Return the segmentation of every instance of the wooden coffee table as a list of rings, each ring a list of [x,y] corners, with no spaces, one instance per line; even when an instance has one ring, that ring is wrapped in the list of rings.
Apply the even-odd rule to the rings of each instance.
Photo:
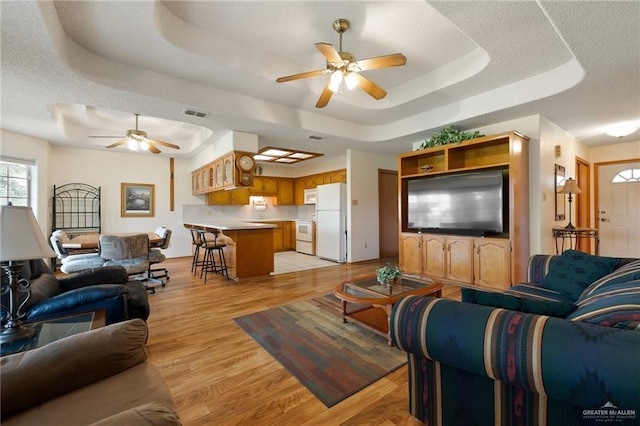
[[[335,287],[333,291],[334,295],[342,301],[342,310],[343,322],[350,320],[361,325],[370,330],[387,338],[389,346],[393,346],[389,330],[389,319],[393,306],[400,298],[410,295],[441,297],[442,284],[429,279],[421,280],[403,277],[399,283],[388,287],[379,285],[375,276],[361,278],[355,281],[343,283]],[[351,311],[347,310],[349,303],[364,305]]]

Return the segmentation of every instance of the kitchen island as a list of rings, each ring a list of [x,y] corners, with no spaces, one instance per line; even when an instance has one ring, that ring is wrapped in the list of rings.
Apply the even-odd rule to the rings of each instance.
[[[184,227],[210,231],[221,231],[227,244],[224,251],[229,277],[235,280],[256,276],[267,275],[274,271],[274,260],[273,231],[276,225],[265,223],[234,221],[199,221],[197,222],[184,222]]]

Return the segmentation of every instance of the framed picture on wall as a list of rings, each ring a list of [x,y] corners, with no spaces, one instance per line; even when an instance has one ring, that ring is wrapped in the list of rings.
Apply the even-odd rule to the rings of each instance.
[[[129,183],[121,183],[121,217],[154,217],[154,205],[155,201],[154,184]]]

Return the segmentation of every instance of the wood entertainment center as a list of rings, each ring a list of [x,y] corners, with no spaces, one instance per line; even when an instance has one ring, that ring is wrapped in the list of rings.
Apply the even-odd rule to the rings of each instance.
[[[517,282],[526,281],[526,272],[529,256],[529,228],[528,137],[513,131],[505,133],[478,138],[457,144],[453,144],[400,154],[398,158],[398,188],[400,208],[400,235],[399,262],[401,270],[406,274],[422,278],[428,277],[447,283],[466,286],[473,286],[502,291]],[[410,228],[408,222],[408,187],[409,181],[442,175],[479,171],[483,170],[501,170],[507,177],[508,184],[505,191],[508,223],[503,234],[488,237],[441,233],[426,233]]]

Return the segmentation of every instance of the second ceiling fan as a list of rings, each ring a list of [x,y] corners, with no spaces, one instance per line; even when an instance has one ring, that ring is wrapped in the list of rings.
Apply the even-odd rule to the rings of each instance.
[[[352,53],[342,51],[342,34],[350,27],[350,22],[346,19],[339,19],[333,22],[333,29],[340,34],[340,44],[338,52],[333,45],[325,43],[315,43],[316,47],[326,59],[327,65],[325,69],[306,72],[278,78],[276,81],[279,83],[321,75],[331,74],[316,104],[316,108],[322,108],[327,105],[333,93],[341,92],[344,84],[350,89],[358,87],[377,100],[384,98],[388,92],[359,73],[363,71],[406,65],[406,57],[400,53],[371,58],[358,61]]]
[[[138,122],[139,114],[135,114],[135,129],[130,129],[126,131],[126,136],[121,140],[105,147],[106,148],[115,148],[127,144],[131,150],[137,151],[138,150],[147,150],[155,154],[160,154],[161,152],[157,145],[179,150],[179,146],[171,143],[153,139],[149,139],[146,132],[138,129]],[[119,138],[124,136],[88,136],[91,138]]]

